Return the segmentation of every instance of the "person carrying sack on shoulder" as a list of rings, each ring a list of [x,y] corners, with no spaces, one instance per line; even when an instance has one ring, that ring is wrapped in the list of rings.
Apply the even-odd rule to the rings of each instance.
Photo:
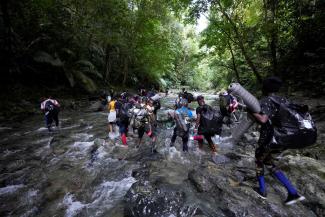
[[[46,127],[47,127],[49,132],[51,132],[52,131],[51,126],[54,120],[56,127],[60,126],[59,125],[59,119],[58,117],[60,105],[57,100],[53,99],[52,99],[51,95],[47,100],[44,96],[42,99],[41,105],[41,109],[44,113],[45,117]]]
[[[255,154],[256,162],[256,172],[259,185],[257,192],[265,200],[267,195],[264,177],[264,167],[268,168],[272,173],[288,191],[288,196],[284,203],[287,205],[291,205],[297,202],[305,199],[305,197],[300,195],[292,184],[281,170],[276,165],[273,158],[273,154],[279,154],[284,150],[290,148],[300,148],[314,143],[316,140],[317,133],[310,116],[308,112],[300,112],[298,107],[304,108],[290,102],[285,98],[274,94],[279,91],[283,81],[276,77],[269,77],[263,81],[263,88],[262,90],[264,97],[260,102],[261,108],[261,113],[251,113],[254,117],[261,125],[260,136]],[[304,119],[305,117],[310,119],[309,126],[300,126],[299,122],[307,123],[309,119]]]

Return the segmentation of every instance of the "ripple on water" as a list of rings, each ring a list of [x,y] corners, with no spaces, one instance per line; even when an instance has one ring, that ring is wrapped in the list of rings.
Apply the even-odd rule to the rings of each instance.
[[[12,185],[1,188],[0,189],[0,196],[9,194],[13,194],[14,193],[21,188],[25,186],[22,184],[18,184],[20,185]]]
[[[175,148],[177,147],[166,147],[164,148],[163,149],[163,150],[166,154],[167,159],[170,161],[179,162],[185,164],[187,164],[191,162],[183,156],[184,152],[179,151]]]
[[[94,141],[89,142],[85,142],[80,141],[76,142],[72,145],[72,147],[77,149],[81,151],[87,151],[90,147],[94,145]]]
[[[40,132],[47,131],[49,129],[45,127],[42,127],[38,129],[35,131]]]
[[[11,130],[13,128],[11,127],[0,127],[0,132],[8,130]]]
[[[86,141],[93,137],[94,135],[86,133],[79,133],[72,135],[72,138],[79,139],[83,140],[81,141]]]
[[[76,142],[71,145],[72,149],[71,149],[67,152],[67,156],[73,158],[73,159],[83,157],[89,154],[89,151],[94,144],[94,141],[87,142],[83,142],[80,141]]]
[[[123,199],[124,196],[130,188],[136,181],[133,177],[128,177],[118,181],[108,181],[104,182],[97,187],[92,196],[93,202],[85,204],[79,201],[75,200],[74,195],[68,192],[64,197],[62,205],[66,206],[66,210],[65,217],[72,217],[77,215],[84,209],[88,209],[87,214],[94,216],[98,216],[102,215],[106,211],[107,211],[115,206],[119,202]]]
[[[84,204],[79,201],[74,201],[74,195],[67,193],[64,197],[63,201],[63,205],[67,206],[67,209],[65,215],[67,217],[72,217],[76,215],[84,208],[85,208],[86,204]]]

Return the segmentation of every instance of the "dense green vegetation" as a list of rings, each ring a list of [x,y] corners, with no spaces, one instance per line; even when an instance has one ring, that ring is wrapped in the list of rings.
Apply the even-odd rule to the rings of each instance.
[[[148,86],[153,85],[163,87],[175,85],[188,85],[194,88],[222,88],[232,81],[239,81],[249,87],[255,87],[266,75],[278,75],[289,83],[290,87],[306,88],[321,93],[325,88],[324,72],[325,46],[325,2],[320,0],[305,1],[295,0],[146,0],[29,0],[15,1],[1,0],[0,38],[2,82],[8,85],[17,84],[47,87],[65,86],[84,89],[89,92],[93,92],[102,87],[135,87],[141,84]],[[209,21],[208,27],[199,34],[195,29],[195,24],[200,16],[206,16]]]

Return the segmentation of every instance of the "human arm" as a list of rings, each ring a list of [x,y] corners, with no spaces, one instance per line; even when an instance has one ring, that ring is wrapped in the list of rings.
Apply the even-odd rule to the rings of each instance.
[[[53,100],[53,104],[57,107],[60,107],[60,105],[57,100]]]
[[[45,104],[44,100],[41,104],[41,107],[40,108],[43,113],[45,110]]]
[[[196,125],[195,123],[195,128],[199,128],[198,127],[200,123],[201,115],[199,114],[197,114]]]
[[[108,108],[108,112],[110,112],[111,108],[111,103],[108,103],[107,110]]]
[[[266,123],[268,120],[269,119],[267,115],[258,113],[251,113],[254,118],[260,123]]]

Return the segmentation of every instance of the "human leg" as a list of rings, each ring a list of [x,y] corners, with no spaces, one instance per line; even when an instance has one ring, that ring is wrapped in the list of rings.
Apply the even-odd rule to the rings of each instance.
[[[265,158],[270,157],[269,155],[269,151],[268,153],[263,146],[261,146],[256,149],[255,154],[256,171],[256,175],[258,182],[259,186],[258,193],[264,198],[266,198],[267,193],[266,192],[266,187],[264,175],[264,162]]]
[[[140,145],[145,131],[144,127],[139,127],[138,130],[138,147]]]
[[[188,132],[186,133],[182,136],[183,147],[183,151],[185,152],[188,152],[188,147],[189,133]]]
[[[51,127],[53,120],[52,115],[49,113],[48,112],[45,116],[46,127],[47,127],[49,132],[51,132]]]
[[[215,154],[217,153],[216,146],[213,142],[211,138],[213,136],[209,135],[205,134],[207,135],[204,135],[204,137],[207,141],[212,153]]]
[[[198,142],[199,149],[202,149],[203,147],[203,136],[201,135],[195,135],[193,138],[193,140],[199,141]]]
[[[177,131],[176,133],[177,129],[176,126],[173,131],[173,136],[172,134],[171,142],[170,146],[174,146],[174,144],[176,140],[177,136]]]
[[[58,113],[57,111],[54,111],[52,115],[54,121],[57,128],[59,126],[59,122]]]
[[[125,126],[125,124],[121,122],[118,124],[119,128],[119,133],[120,131],[121,138],[123,145],[127,145],[127,137],[126,139],[127,131],[127,126]]]

